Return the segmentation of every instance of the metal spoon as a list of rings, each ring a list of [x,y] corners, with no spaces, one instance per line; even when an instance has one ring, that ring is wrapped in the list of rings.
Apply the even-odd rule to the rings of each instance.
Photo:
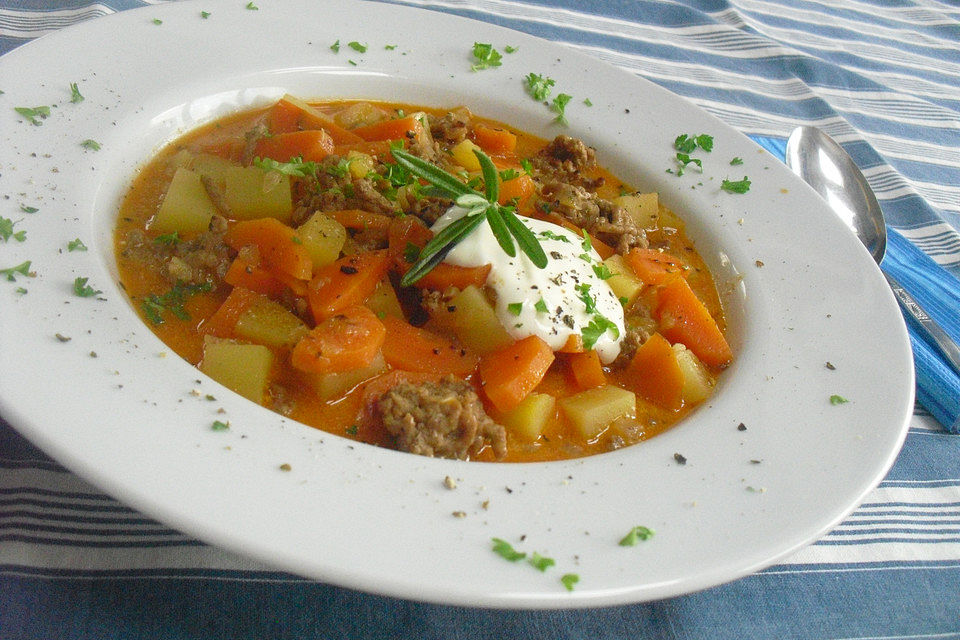
[[[880,266],[884,256],[886,244],[886,228],[883,213],[877,200],[861,171],[842,147],[826,134],[815,127],[800,126],[791,133],[786,145],[786,165],[815,190],[854,232]],[[914,319],[921,331],[925,332],[928,343],[936,346],[953,369],[960,375],[960,348],[891,275],[883,272],[902,309]]]

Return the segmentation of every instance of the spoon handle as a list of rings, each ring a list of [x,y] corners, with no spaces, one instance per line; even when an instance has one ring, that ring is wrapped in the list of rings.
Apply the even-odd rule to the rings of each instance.
[[[931,345],[936,346],[955,372],[960,376],[960,348],[946,333],[924,310],[914,298],[897,282],[895,278],[884,271],[885,276],[902,309],[914,319],[917,325],[925,335]]]

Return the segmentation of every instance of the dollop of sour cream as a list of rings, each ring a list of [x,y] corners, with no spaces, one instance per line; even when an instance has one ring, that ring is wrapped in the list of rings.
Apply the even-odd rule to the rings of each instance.
[[[620,353],[620,343],[625,332],[623,308],[618,298],[601,276],[601,258],[586,239],[558,225],[522,216],[517,217],[535,234],[548,258],[546,267],[540,270],[517,246],[517,256],[511,257],[504,252],[487,224],[483,223],[451,249],[444,261],[458,266],[473,267],[491,264],[491,269],[486,284],[496,292],[496,315],[508,334],[519,340],[534,334],[540,337],[554,350],[561,349],[572,335],[585,335],[588,341],[600,331],[593,346],[603,363],[611,363]],[[432,231],[436,233],[464,215],[468,210],[454,205],[434,223]]]

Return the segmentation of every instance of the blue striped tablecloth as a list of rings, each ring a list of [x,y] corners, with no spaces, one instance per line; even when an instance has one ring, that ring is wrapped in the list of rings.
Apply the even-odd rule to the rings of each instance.
[[[23,440],[0,418],[0,639],[343,638],[960,638],[960,435],[950,435],[918,406],[903,450],[890,474],[851,517],[824,538],[776,566],[728,585],[667,601],[589,611],[509,612],[437,606],[367,595],[282,574],[191,539],[131,510],[69,473]],[[395,4],[418,6],[495,23],[563,43],[647,78],[689,99],[775,151],[795,125],[812,124],[827,130],[851,152],[876,191],[891,225],[956,277],[960,269],[960,6],[953,0],[394,0]],[[150,3],[133,0],[0,0],[0,53],[69,24]]]

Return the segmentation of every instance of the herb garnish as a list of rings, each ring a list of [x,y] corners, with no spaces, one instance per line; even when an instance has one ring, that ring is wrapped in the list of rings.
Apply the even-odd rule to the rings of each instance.
[[[202,11],[200,12],[201,18],[206,19],[211,15],[210,12],[204,11]]]
[[[542,297],[535,303],[535,309],[539,312],[544,313],[548,313],[549,311]]]
[[[578,583],[580,579],[578,574],[569,573],[563,575],[560,579],[561,582],[568,591],[574,591],[574,586]]]
[[[154,243],[160,245],[174,246],[180,242],[179,234],[176,230],[168,234],[163,234],[158,236],[154,239]]]
[[[493,48],[492,44],[475,42],[473,45],[472,55],[478,61],[471,66],[471,70],[476,71],[501,66],[502,55],[497,50]]]
[[[87,284],[89,278],[85,277],[78,277],[74,279],[73,290],[76,295],[80,297],[92,297],[103,292],[95,289]]]
[[[86,139],[80,143],[80,146],[87,149],[95,151],[99,151],[101,149],[101,145],[94,140],[90,139]]]
[[[81,102],[85,99],[79,90],[78,83],[74,82],[70,83],[71,97],[71,103],[77,103]]]
[[[544,572],[550,567],[556,564],[553,558],[542,556],[538,553],[534,552],[528,561],[530,565],[542,572]]]
[[[830,396],[829,400],[831,405],[837,405],[844,404],[849,402],[849,400],[842,396],[834,394]]]
[[[743,159],[739,157],[735,157],[728,163],[732,166],[742,165],[743,163]]]
[[[15,107],[15,111],[20,115],[26,119],[32,124],[38,126],[42,124],[41,120],[47,118],[50,114],[50,106],[37,106],[35,107]]]
[[[67,243],[67,248],[69,252],[78,251],[87,251],[86,245],[78,238],[75,239]]]
[[[509,303],[507,306],[508,311],[514,316],[518,316],[522,313],[523,302],[517,302],[513,303]]]
[[[467,213],[440,231],[423,247],[417,261],[401,280],[401,286],[410,286],[439,264],[453,247],[486,220],[502,249],[511,257],[516,256],[516,245],[528,256],[535,266],[542,268],[546,266],[547,258],[537,238],[517,217],[512,207],[498,204],[499,186],[496,166],[486,154],[478,150],[473,151],[480,162],[486,192],[482,195],[442,169],[396,147],[391,152],[397,163],[413,175],[425,180],[443,195],[454,200],[458,206],[467,209]]]
[[[335,53],[339,53],[340,47],[340,42],[338,38],[330,47],[330,49]]]
[[[158,18],[154,18],[152,21],[153,24],[158,26],[161,25],[162,25],[162,20]]]
[[[554,121],[567,126],[568,122],[565,115],[565,110],[566,106],[572,98],[570,94],[561,93],[555,97],[551,105],[551,109],[558,114]]]
[[[20,264],[15,266],[3,269],[0,269],[0,276],[6,276],[7,280],[12,282],[16,280],[16,275],[18,274],[29,277],[30,275],[29,269],[32,261],[27,260]]]
[[[266,171],[276,171],[283,174],[301,178],[316,174],[317,166],[315,162],[304,162],[299,155],[288,162],[282,163],[270,158],[265,158],[255,157],[252,164]]]
[[[19,208],[22,212],[27,213],[35,213],[39,211],[39,209],[35,207],[21,204]]]
[[[245,7],[248,10],[255,10],[253,11],[259,10],[259,7],[255,5],[252,1],[249,1]]]
[[[492,538],[493,545],[492,550],[505,559],[511,562],[516,562],[526,557],[526,553],[516,551],[508,542],[499,538]]]
[[[634,526],[619,542],[619,546],[635,546],[638,542],[650,539],[655,534],[652,530],[643,526]]]
[[[707,152],[711,152],[713,147],[713,137],[707,134],[701,134],[694,136],[686,134],[682,134],[676,137],[674,144],[675,149],[679,152],[688,154],[691,153],[699,147]]]
[[[21,230],[14,233],[14,226],[18,223],[4,217],[0,217],[0,238],[6,243],[11,237],[20,242],[24,242],[26,239],[26,230]]]
[[[186,320],[190,317],[184,308],[187,296],[202,292],[210,291],[211,283],[189,284],[178,281],[170,291],[159,296],[154,294],[145,297],[141,302],[141,309],[144,314],[153,324],[158,325],[164,323],[163,312],[168,311],[180,320]]]
[[[525,78],[526,86],[527,90],[532,97],[538,101],[542,101],[548,98],[555,83],[554,79],[530,72]]]
[[[721,189],[732,193],[743,194],[749,191],[751,184],[751,182],[746,175],[741,181],[731,181],[727,179],[724,179],[721,184]]]
[[[362,44],[357,41],[350,41],[347,46],[356,51],[360,53],[365,53],[369,47],[365,44]]]
[[[229,423],[217,420],[212,423],[211,428],[214,431],[224,431],[229,429]]]

